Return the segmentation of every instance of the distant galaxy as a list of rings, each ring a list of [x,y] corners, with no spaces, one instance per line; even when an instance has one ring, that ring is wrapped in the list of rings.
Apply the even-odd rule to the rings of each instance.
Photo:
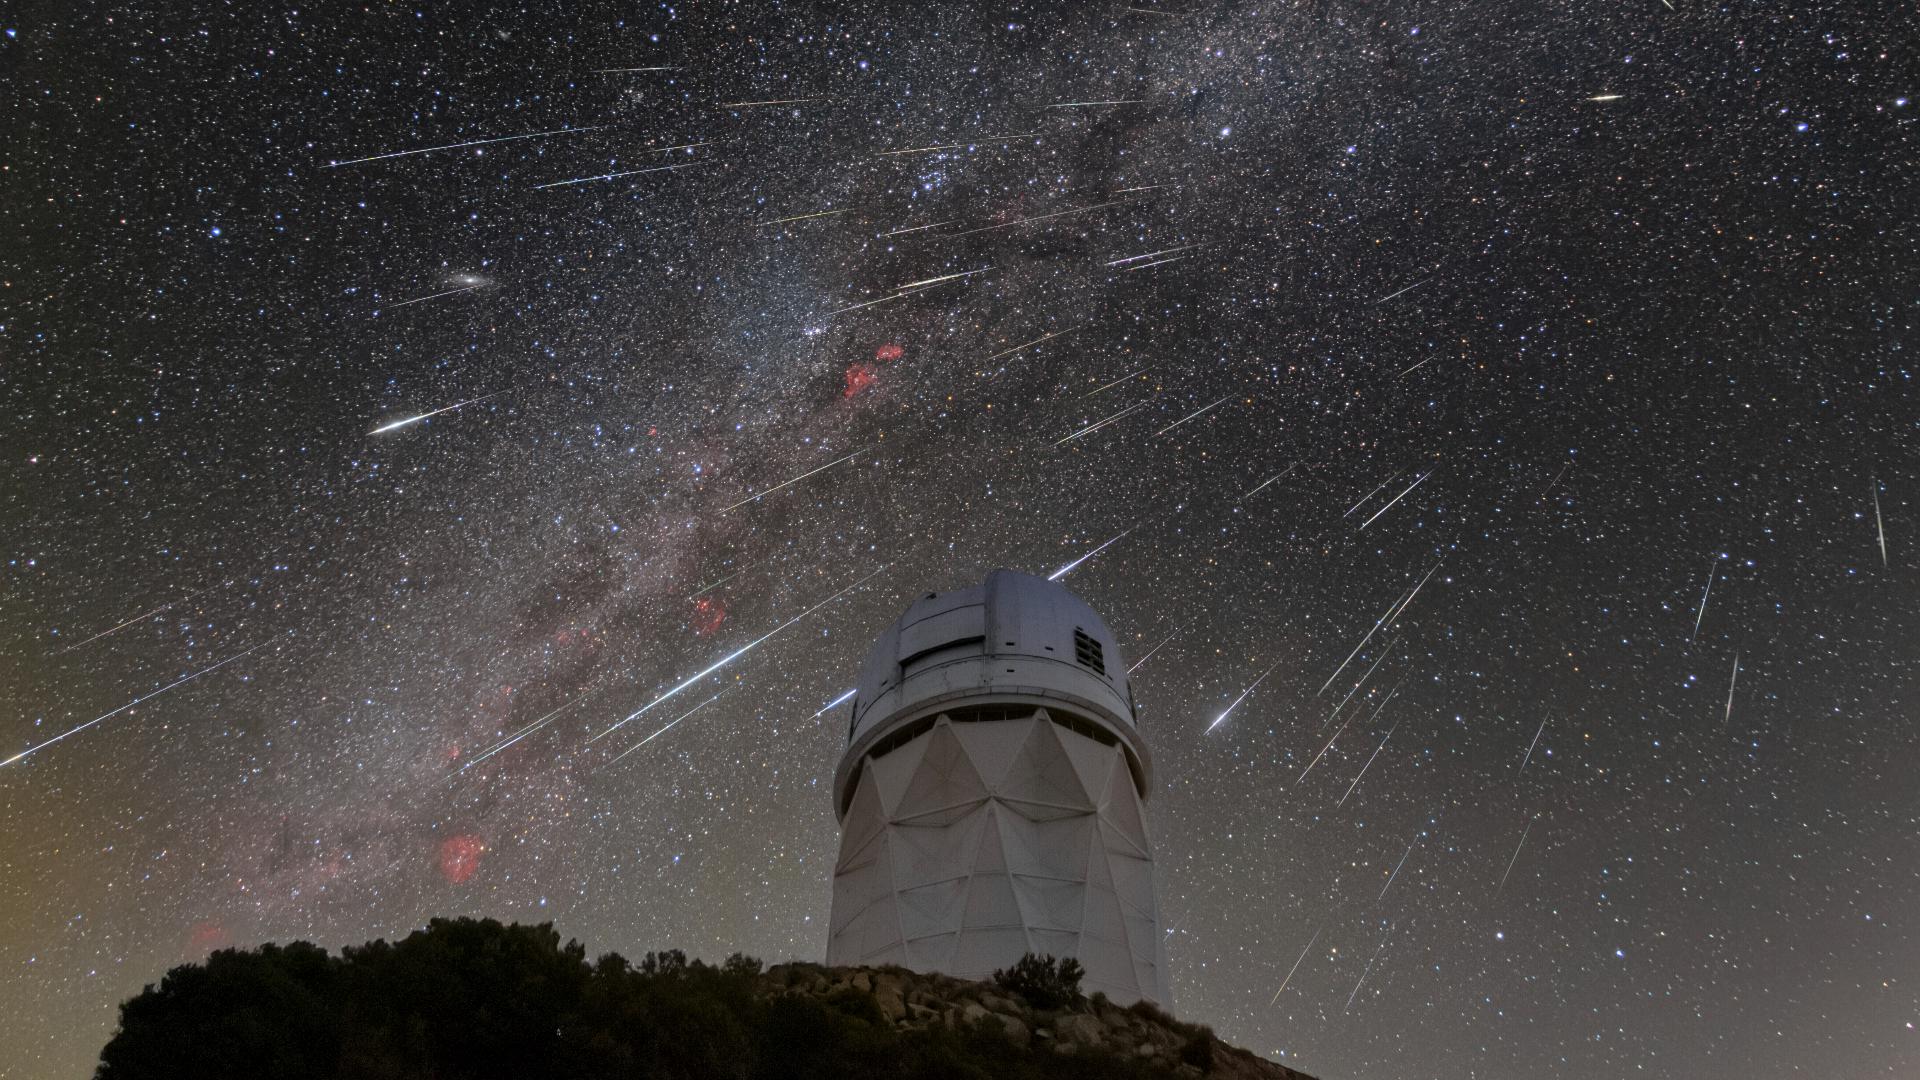
[[[1175,1013],[1322,1080],[1920,1075],[1920,412],[1916,391],[1920,162],[1911,7],[1356,3],[1141,3],[295,8],[41,5],[0,19],[0,60],[13,84],[0,281],[0,739],[0,1076],[86,1076],[124,998],[213,949],[301,939],[339,948],[464,914],[553,924],[592,951],[821,959],[837,829],[829,791],[860,659],[912,598],[1009,568],[1059,579],[1113,625],[1156,759],[1149,811]]]

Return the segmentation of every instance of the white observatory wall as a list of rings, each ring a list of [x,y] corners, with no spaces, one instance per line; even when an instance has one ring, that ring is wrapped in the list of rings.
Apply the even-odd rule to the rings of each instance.
[[[827,962],[832,965],[895,965],[980,980],[1031,952],[1076,957],[1085,968],[1084,991],[1102,991],[1117,1003],[1167,1000],[1149,842],[1143,805],[1123,750],[1061,727],[1041,708],[1028,718],[955,723],[943,713],[928,732],[863,765],[842,826],[842,843],[836,866]]]

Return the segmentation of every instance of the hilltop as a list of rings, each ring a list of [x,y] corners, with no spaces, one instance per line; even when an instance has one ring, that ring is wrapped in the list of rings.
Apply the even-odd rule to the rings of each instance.
[[[893,968],[832,968],[799,962],[772,966],[736,955],[715,967],[674,951],[648,954],[636,965],[613,953],[590,962],[579,942],[562,942],[551,926],[442,919],[396,943],[378,941],[332,954],[306,942],[217,952],[201,964],[182,965],[121,1007],[121,1025],[103,1051],[98,1080],[136,1080],[174,1076],[310,1078],[550,1078],[556,1080],[627,1077],[860,1078],[967,1080],[1010,1077],[1110,1080],[1205,1076],[1294,1080],[1311,1079],[1221,1042],[1206,1027],[1182,1023],[1149,1004],[1120,1008],[1053,978],[975,982]]]

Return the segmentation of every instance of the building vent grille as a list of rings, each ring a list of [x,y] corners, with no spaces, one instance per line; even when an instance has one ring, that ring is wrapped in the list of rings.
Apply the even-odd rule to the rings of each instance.
[[[1102,644],[1080,628],[1076,628],[1074,635],[1075,654],[1079,663],[1104,676],[1106,672]]]

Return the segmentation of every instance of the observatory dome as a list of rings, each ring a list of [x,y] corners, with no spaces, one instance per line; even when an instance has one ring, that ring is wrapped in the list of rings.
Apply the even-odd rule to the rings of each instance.
[[[1120,1002],[1167,999],[1144,803],[1151,785],[1151,756],[1140,732],[1118,642],[1100,615],[1062,586],[1035,576],[997,569],[980,586],[921,596],[879,636],[861,672],[833,790],[843,841],[836,865],[828,955],[829,964],[893,964],[980,979],[1029,952],[1078,957],[1086,971],[1085,986]]]

